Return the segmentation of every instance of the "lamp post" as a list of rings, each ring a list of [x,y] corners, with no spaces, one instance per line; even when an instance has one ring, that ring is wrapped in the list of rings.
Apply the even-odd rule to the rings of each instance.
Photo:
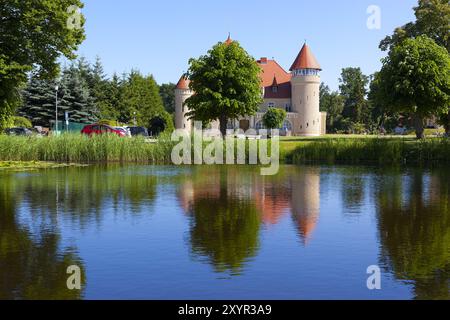
[[[133,111],[134,119],[134,126],[137,126],[137,122],[136,115],[138,113],[134,112]]]
[[[55,113],[56,117],[55,128],[55,132],[56,136],[58,133],[58,94],[59,86],[57,85],[56,84],[55,89],[56,95],[55,93],[56,99],[56,109]]]

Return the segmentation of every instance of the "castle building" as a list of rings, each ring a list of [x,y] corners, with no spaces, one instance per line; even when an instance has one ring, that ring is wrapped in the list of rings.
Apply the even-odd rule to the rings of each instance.
[[[287,113],[287,118],[280,131],[281,135],[308,136],[319,136],[326,133],[326,113],[320,112],[320,75],[321,67],[309,47],[305,42],[288,73],[275,61],[264,57],[256,61],[261,68],[261,76],[263,102],[255,115],[243,117],[232,121],[228,124],[228,129],[241,129],[245,132],[249,129],[259,130],[264,128],[262,118],[269,108],[283,108]],[[194,123],[186,117],[187,109],[185,105],[185,100],[194,94],[189,87],[189,80],[182,76],[177,85],[175,91],[176,117],[176,128],[191,131]],[[218,123],[212,123],[213,128],[218,128]],[[229,36],[225,43],[233,42]]]

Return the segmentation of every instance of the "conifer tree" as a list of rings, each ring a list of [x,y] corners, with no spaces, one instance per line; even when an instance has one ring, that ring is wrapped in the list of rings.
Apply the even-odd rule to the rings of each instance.
[[[18,113],[19,115],[27,118],[31,121],[33,125],[40,126],[49,127],[51,122],[55,120],[55,105],[56,101],[55,82],[51,81],[41,80],[36,75],[32,75],[28,82],[27,88],[22,93],[23,104]]]

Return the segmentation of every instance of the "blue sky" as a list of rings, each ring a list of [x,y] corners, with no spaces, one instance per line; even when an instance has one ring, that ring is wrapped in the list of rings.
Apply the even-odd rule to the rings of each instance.
[[[87,38],[77,53],[93,61],[97,55],[101,57],[107,74],[129,72],[133,67],[145,74],[153,74],[158,83],[177,82],[182,72],[188,70],[188,58],[201,56],[217,42],[225,40],[229,32],[254,58],[274,57],[285,69],[289,69],[306,38],[322,67],[322,80],[332,88],[337,89],[341,68],[351,66],[359,66],[368,75],[379,69],[383,53],[378,49],[379,41],[389,34],[398,26],[414,20],[413,7],[417,4],[417,0],[344,0],[337,1],[325,0],[281,0],[277,1],[255,0],[194,0],[190,1],[108,0],[85,0],[85,7],[82,11],[87,18],[86,29]],[[381,30],[369,30],[366,25],[369,16],[366,11],[369,5],[378,5],[381,9]]]

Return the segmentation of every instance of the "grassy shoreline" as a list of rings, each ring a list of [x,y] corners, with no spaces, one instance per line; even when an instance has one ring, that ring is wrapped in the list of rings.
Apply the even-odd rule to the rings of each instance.
[[[314,138],[282,138],[280,142],[280,159],[281,163],[304,164],[340,164],[413,165],[448,165],[450,161],[450,139],[440,138],[429,138],[422,141],[418,141],[411,137],[342,136],[330,136]],[[41,138],[33,137],[16,137],[0,136],[0,166],[6,162],[36,162],[64,164],[123,163],[162,164],[171,164],[171,152],[175,143],[171,141],[169,136],[163,136],[158,141],[151,143],[143,139],[127,139],[111,136],[96,136],[91,138],[79,135],[63,135],[58,137]]]
[[[0,172],[13,170],[14,171],[26,171],[44,169],[62,168],[63,167],[75,166],[80,167],[85,165],[70,163],[58,163],[54,162],[32,161],[0,161]]]
[[[431,138],[419,141],[412,138],[372,137],[367,138],[339,138],[319,140],[307,143],[294,149],[290,154],[291,162],[295,164],[303,164],[307,163],[318,164],[344,164],[359,165],[363,164],[378,165],[388,165],[392,166],[401,165],[446,165],[450,164],[450,139],[440,138]]]

